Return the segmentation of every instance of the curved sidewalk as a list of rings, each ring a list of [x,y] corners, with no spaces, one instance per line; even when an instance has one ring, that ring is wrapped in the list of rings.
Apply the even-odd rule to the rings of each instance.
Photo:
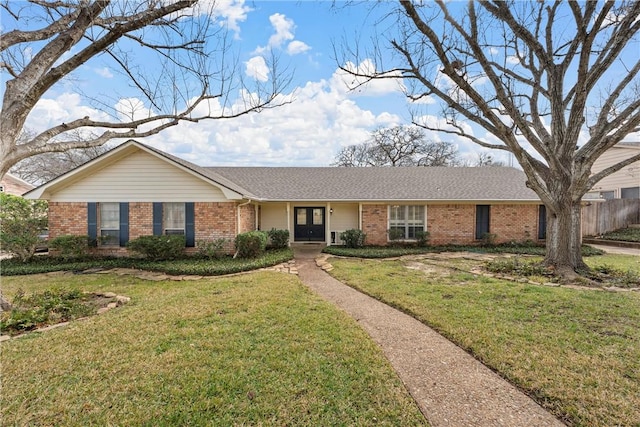
[[[349,314],[359,323],[381,348],[427,419],[433,427],[446,426],[509,426],[565,426],[561,422],[520,391],[461,349],[428,327],[411,317],[347,286],[332,277],[316,265],[313,251],[296,251],[296,262],[300,279],[311,289]]]

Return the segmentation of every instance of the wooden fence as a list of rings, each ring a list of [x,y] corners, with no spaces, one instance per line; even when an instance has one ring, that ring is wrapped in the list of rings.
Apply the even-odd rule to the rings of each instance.
[[[640,224],[640,199],[613,199],[600,202],[595,202],[582,208],[582,232],[583,236],[597,236],[614,230],[628,227],[631,224]]]

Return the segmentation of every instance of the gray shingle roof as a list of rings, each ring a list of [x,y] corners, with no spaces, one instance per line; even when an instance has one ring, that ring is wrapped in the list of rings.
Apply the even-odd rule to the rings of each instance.
[[[316,167],[208,167],[200,169],[213,176],[220,176],[242,188],[250,191],[256,199],[279,201],[374,201],[397,200],[465,201],[539,201],[538,196],[525,185],[526,177],[522,171],[506,167]]]

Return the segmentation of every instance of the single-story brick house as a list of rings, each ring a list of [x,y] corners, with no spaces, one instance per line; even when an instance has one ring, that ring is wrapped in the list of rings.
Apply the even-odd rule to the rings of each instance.
[[[517,169],[504,167],[393,167],[376,168],[316,167],[202,167],[135,141],[130,140],[97,158],[25,194],[27,198],[49,200],[49,237],[70,234],[107,238],[96,250],[106,252],[124,252],[126,242],[142,235],[165,234],[185,234],[188,247],[194,247],[198,242],[224,238],[232,240],[238,233],[254,230],[288,229],[293,242],[323,242],[329,245],[340,244],[340,231],[356,228],[365,231],[368,244],[384,245],[389,242],[388,229],[399,229],[409,242],[420,231],[429,231],[432,244],[467,244],[479,241],[487,233],[494,234],[497,242],[544,239],[546,221],[544,208],[536,194],[525,186],[525,174]]]

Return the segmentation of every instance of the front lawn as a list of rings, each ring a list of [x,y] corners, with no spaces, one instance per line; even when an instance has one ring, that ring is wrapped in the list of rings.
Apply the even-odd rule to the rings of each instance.
[[[27,293],[62,287],[72,290],[111,292],[132,297],[128,304],[101,315],[74,321],[64,327],[40,333],[32,333],[2,343],[2,387],[0,413],[4,425],[137,425],[160,426],[193,425],[338,425],[371,426],[426,425],[424,418],[379,349],[351,318],[311,293],[295,276],[269,272],[257,272],[240,276],[184,282],[152,282],[133,277],[108,274],[55,274],[3,277],[3,293],[10,301],[21,288]]]
[[[456,269],[446,268],[441,260],[434,262],[414,258],[405,260],[371,260],[331,258],[332,275],[353,287],[406,312],[443,334],[533,397],[536,401],[570,425],[587,426],[640,425],[640,292],[608,292],[596,290],[583,290],[518,283],[478,276]],[[614,261],[631,269],[635,256]],[[604,255],[597,262],[608,263]]]

